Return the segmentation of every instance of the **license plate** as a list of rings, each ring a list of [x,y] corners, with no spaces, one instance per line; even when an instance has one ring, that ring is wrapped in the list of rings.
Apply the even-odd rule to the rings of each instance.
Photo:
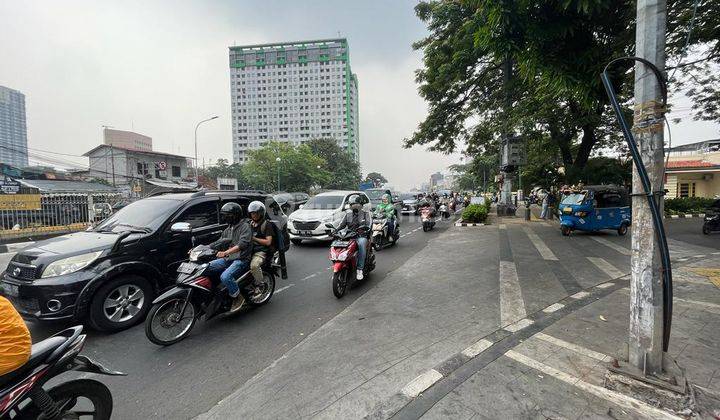
[[[297,233],[301,236],[312,236],[312,232],[310,231],[306,231],[300,231]]]
[[[193,263],[186,262],[181,264],[180,265],[177,270],[179,273],[188,274],[192,273],[195,269],[197,265]]]
[[[18,297],[19,295],[19,289],[17,285],[15,285],[7,283],[2,283],[2,287],[3,293],[7,295],[7,296]]]

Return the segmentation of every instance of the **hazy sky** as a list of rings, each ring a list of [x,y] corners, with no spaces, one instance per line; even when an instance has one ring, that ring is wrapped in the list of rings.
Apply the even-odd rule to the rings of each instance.
[[[29,147],[79,156],[101,142],[101,125],[137,131],[152,137],[155,150],[193,155],[193,129],[196,121],[215,114],[221,119],[203,125],[199,132],[199,156],[209,162],[219,158],[231,159],[231,130],[228,59],[228,46],[337,37],[338,33],[349,40],[351,65],[359,80],[361,161],[363,172],[380,171],[397,187],[405,189],[427,180],[430,174],[458,161],[458,156],[446,156],[416,148],[407,151],[400,146],[402,138],[410,135],[427,110],[417,92],[413,71],[420,66],[420,54],[411,50],[411,43],[423,37],[426,29],[413,13],[414,0],[207,1],[52,1],[0,0],[0,84],[19,90],[26,95]],[[685,122],[673,128],[674,143],[678,144],[718,137],[718,126],[709,123]],[[63,156],[57,159],[86,164],[86,159]],[[679,114],[686,116],[688,104],[680,104]]]

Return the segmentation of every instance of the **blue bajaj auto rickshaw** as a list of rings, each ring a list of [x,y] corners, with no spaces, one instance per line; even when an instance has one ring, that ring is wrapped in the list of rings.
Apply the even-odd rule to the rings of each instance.
[[[584,187],[582,191],[570,193],[563,198],[559,206],[561,231],[564,236],[569,236],[572,231],[576,230],[593,232],[608,229],[616,230],[620,236],[625,235],[631,222],[631,209],[629,205],[628,194],[626,188],[610,185]]]

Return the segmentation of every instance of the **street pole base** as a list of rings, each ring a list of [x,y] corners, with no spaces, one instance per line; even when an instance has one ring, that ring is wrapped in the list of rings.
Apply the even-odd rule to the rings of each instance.
[[[683,369],[679,367],[675,361],[670,359],[669,355],[665,354],[663,373],[658,375],[646,374],[641,370],[624,361],[614,360],[608,368],[604,382],[605,388],[624,394],[653,406],[684,416],[688,416],[696,412],[695,401],[689,386]]]

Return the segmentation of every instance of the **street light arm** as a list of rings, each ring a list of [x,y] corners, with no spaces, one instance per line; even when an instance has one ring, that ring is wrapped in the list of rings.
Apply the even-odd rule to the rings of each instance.
[[[199,127],[202,123],[210,121],[219,118],[217,115],[212,117],[211,117],[198,122],[195,127],[194,134],[195,161],[195,181],[196,185],[199,185],[198,162],[197,143],[197,131]]]

